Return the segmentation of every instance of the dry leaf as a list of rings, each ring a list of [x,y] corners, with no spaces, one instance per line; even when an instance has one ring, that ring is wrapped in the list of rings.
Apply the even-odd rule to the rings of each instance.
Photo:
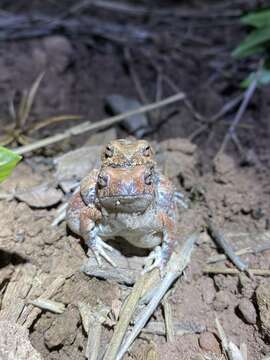
[[[19,200],[26,203],[30,206],[36,208],[46,208],[55,205],[60,202],[63,196],[63,194],[61,191],[49,186],[48,184],[42,184],[38,186],[37,186],[25,191],[21,192],[15,194],[15,197]]]
[[[54,162],[56,166],[56,172],[55,176],[58,182],[64,190],[65,192],[69,192],[73,187],[76,182],[81,180],[85,176],[94,168],[99,166],[100,162],[100,155],[102,146],[98,145],[91,146],[86,146],[69,152],[54,159]]]

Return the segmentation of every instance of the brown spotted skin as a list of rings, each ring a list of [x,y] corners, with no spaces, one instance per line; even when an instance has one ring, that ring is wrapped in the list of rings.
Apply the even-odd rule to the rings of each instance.
[[[68,206],[67,217],[68,224],[72,231],[83,237],[86,243],[96,256],[100,264],[100,256],[112,262],[105,250],[110,248],[105,242],[109,239],[116,237],[121,237],[137,247],[153,249],[150,258],[153,262],[150,268],[157,267],[162,269],[169,259],[173,249],[173,245],[176,239],[177,208],[174,198],[174,190],[170,181],[157,169],[152,148],[145,140],[133,141],[121,139],[110,142],[105,148],[102,154],[102,164],[100,169],[95,169],[81,181],[80,191],[73,195]]]

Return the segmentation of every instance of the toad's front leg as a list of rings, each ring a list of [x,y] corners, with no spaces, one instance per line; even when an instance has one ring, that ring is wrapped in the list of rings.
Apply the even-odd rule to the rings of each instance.
[[[106,252],[106,250],[113,251],[113,248],[107,244],[100,238],[98,234],[99,230],[98,224],[97,213],[98,210],[94,207],[90,207],[88,206],[83,209],[80,214],[80,233],[88,247],[93,253],[97,261],[100,266],[102,265],[102,257],[109,262],[112,266],[117,267],[113,261],[110,257]]]
[[[157,179],[158,179],[156,197],[156,202],[158,221],[162,233],[161,246],[157,246],[151,253],[149,256],[150,264],[146,266],[145,270],[147,271],[151,270],[157,266],[162,272],[171,256],[174,246],[175,240],[176,242],[177,224],[178,212],[174,195],[174,188],[172,184],[168,178],[161,174],[158,174]]]
[[[154,268],[159,268],[162,274],[167,263],[171,256],[174,246],[176,239],[176,222],[174,217],[170,217],[166,212],[161,212],[159,215],[160,221],[162,225],[162,241],[161,245],[155,247],[153,251],[150,254],[147,259],[146,264],[144,271],[147,272],[151,271]]]

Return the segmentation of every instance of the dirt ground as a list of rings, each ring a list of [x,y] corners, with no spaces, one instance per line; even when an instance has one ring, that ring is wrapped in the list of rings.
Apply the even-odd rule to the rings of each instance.
[[[238,147],[231,140],[224,153],[218,154],[221,144],[237,110],[237,105],[209,125],[209,121],[242,92],[239,84],[258,63],[258,59],[236,60],[231,57],[231,52],[247,32],[239,22],[239,13],[267,4],[262,1],[171,2],[139,2],[142,8],[154,7],[151,13],[141,14],[109,9],[97,6],[73,10],[73,1],[53,2],[31,1],[14,5],[4,0],[0,13],[33,16],[40,14],[49,18],[79,19],[84,25],[87,18],[99,27],[108,24],[121,27],[115,33],[107,28],[81,36],[60,27],[46,36],[2,40],[0,50],[0,84],[1,88],[0,111],[2,136],[11,121],[7,106],[11,99],[30,86],[41,72],[45,71],[28,123],[33,125],[46,117],[65,114],[80,115],[86,120],[97,121],[108,116],[104,106],[104,97],[116,93],[140,100],[140,91],[133,74],[141,84],[148,102],[173,94],[177,91],[184,91],[193,108],[182,102],[172,105],[149,117],[151,132],[145,136],[155,147],[159,164],[189,202],[189,210],[180,209],[179,242],[199,227],[202,231],[185,274],[175,284],[168,300],[172,308],[173,322],[186,330],[186,334],[176,335],[172,344],[163,336],[142,333],[124,359],[148,359],[147,350],[152,343],[160,359],[167,360],[224,359],[214,319],[218,317],[229,340],[239,346],[244,342],[247,346],[248,359],[260,360],[270,352],[270,321],[263,319],[258,301],[258,289],[268,286],[269,278],[261,276],[210,274],[204,271],[210,257],[221,253],[205,229],[205,219],[212,217],[235,250],[250,248],[255,250],[240,257],[252,269],[270,269],[270,220],[270,120],[270,87],[257,89],[237,129]],[[31,153],[27,153],[10,178],[1,185],[0,215],[0,314],[8,314],[9,320],[29,327],[31,344],[46,360],[84,359],[87,340],[78,308],[81,302],[92,306],[102,303],[115,308],[124,301],[129,287],[85,275],[79,270],[86,257],[86,250],[79,239],[71,234],[64,221],[55,227],[51,226],[60,206],[68,200],[70,193],[63,192],[54,159],[85,144],[90,147],[92,165],[97,162],[102,145],[110,138],[130,136],[120,124],[115,130],[77,136]],[[28,302],[49,292],[54,281],[61,281],[51,294],[51,299],[65,305],[62,315],[36,309]],[[34,205],[20,195],[44,183],[48,184],[52,192],[52,204],[41,206]],[[32,134],[37,139],[55,134],[79,122],[75,120],[50,126]],[[102,337],[102,344],[107,344],[113,332],[113,327],[105,326]],[[228,259],[211,265],[228,269],[235,268]],[[150,321],[163,321],[163,313],[160,307]],[[205,130],[196,133],[203,125]],[[10,147],[21,145],[13,143]]]

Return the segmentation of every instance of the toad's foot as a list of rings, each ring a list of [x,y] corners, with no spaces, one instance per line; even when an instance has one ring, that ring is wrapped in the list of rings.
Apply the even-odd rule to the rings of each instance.
[[[101,259],[102,257],[109,263],[114,267],[116,267],[116,265],[112,259],[107,254],[105,250],[113,251],[114,249],[109,245],[104,242],[101,238],[96,235],[95,237],[87,242],[87,244],[89,248],[93,253],[97,261],[99,266],[102,266],[102,261]]]
[[[143,273],[150,272],[152,269],[157,268],[160,270],[161,275],[163,275],[163,272],[166,262],[164,258],[164,255],[160,246],[157,246],[150,254],[147,258],[145,263],[145,267],[144,268]]]

